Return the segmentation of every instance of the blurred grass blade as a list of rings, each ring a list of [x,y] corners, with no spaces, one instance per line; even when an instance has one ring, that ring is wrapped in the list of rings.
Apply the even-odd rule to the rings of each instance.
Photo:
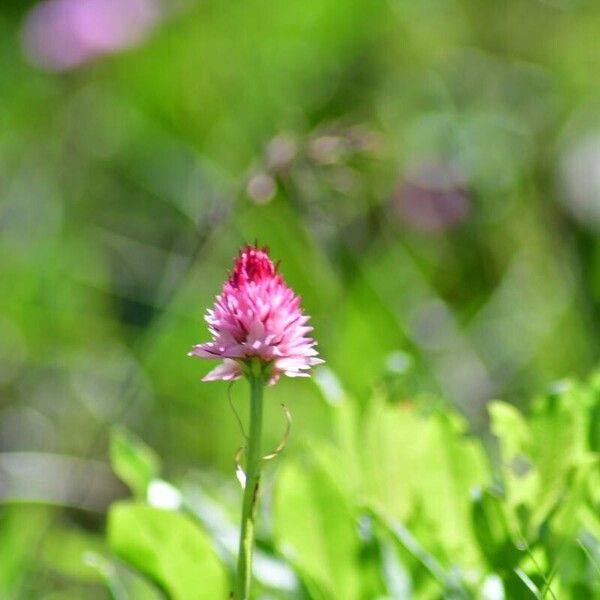
[[[379,521],[408,552],[424,566],[427,570],[440,585],[445,588],[447,579],[445,571],[441,564],[436,560],[434,556],[427,552],[412,535],[409,530],[400,523],[389,519],[389,520],[375,514]]]
[[[102,556],[95,552],[90,551],[85,554],[83,558],[86,564],[97,571],[102,578],[113,600],[130,600],[130,599],[126,591],[117,577],[111,564]]]
[[[600,565],[592,554],[590,550],[584,542],[578,537],[577,542],[582,549],[593,566],[598,575],[598,581],[600,581]]]
[[[517,568],[513,570],[519,578],[531,592],[534,597],[539,600],[543,600],[543,596],[541,592],[537,586],[525,572],[521,568]]]

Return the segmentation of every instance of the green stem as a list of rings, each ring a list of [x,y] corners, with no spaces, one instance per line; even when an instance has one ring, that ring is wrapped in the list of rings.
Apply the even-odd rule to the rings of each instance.
[[[250,423],[248,443],[246,453],[246,480],[243,499],[241,527],[237,571],[234,596],[235,600],[249,600],[252,574],[252,557],[255,535],[255,522],[257,509],[260,479],[260,472],[262,459],[261,448],[264,379],[262,374],[251,374],[249,378],[251,393]]]

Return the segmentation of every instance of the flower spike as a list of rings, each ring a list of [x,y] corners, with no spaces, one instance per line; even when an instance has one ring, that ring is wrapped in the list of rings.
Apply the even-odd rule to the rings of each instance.
[[[306,335],[313,330],[307,323],[309,319],[300,308],[300,298],[287,285],[269,255],[268,247],[259,248],[256,242],[254,246],[245,245],[241,250],[221,294],[217,296],[213,309],[207,310],[206,318],[213,341],[195,345],[188,355],[204,359],[223,359],[222,363],[205,376],[204,381],[219,380],[231,381],[248,374],[252,359],[257,357],[268,376],[268,382],[273,385],[282,374],[291,377],[308,377],[312,366],[323,362],[318,356],[315,341]]]

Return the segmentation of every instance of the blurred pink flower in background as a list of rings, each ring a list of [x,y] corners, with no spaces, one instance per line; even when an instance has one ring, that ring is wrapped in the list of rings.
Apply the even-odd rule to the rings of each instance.
[[[213,341],[195,346],[188,355],[206,359],[224,359],[223,363],[205,376],[204,381],[240,379],[250,358],[257,357],[271,366],[269,383],[275,383],[282,374],[292,377],[308,377],[311,366],[322,363],[315,348],[316,342],[305,335],[313,329],[305,324],[310,320],[300,309],[300,298],[286,284],[268,255],[268,248],[253,247],[246,245],[241,251],[235,262],[233,271],[218,297],[212,310],[207,311],[206,319]]]
[[[467,217],[470,209],[470,198],[466,174],[459,165],[447,162],[424,161],[410,165],[404,177],[395,190],[392,200],[392,209],[402,222],[416,230],[430,232],[439,232],[448,230],[456,226]]]
[[[158,0],[47,0],[34,6],[28,14],[23,27],[23,42],[25,54],[32,63],[47,70],[58,71],[74,68],[96,57],[116,52],[133,46],[143,40],[157,22],[160,15]]]

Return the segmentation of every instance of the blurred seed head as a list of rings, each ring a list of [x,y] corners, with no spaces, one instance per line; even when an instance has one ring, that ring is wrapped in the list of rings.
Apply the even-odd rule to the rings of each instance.
[[[298,150],[298,146],[296,140],[291,136],[282,134],[275,137],[269,142],[266,151],[266,164],[268,169],[272,171],[282,171],[288,169],[296,157]]]
[[[308,151],[310,158],[319,164],[328,165],[334,164],[340,162],[345,156],[348,150],[348,146],[347,142],[343,137],[335,135],[322,135],[311,141]]]
[[[370,153],[378,153],[383,145],[383,141],[378,133],[361,124],[359,124],[350,128],[348,132],[348,139],[352,146],[357,152]]]
[[[133,46],[142,41],[158,20],[159,14],[158,0],[47,0],[34,6],[26,17],[22,33],[25,54],[32,63],[44,69],[52,71],[60,71],[72,69],[102,55],[116,52]]]
[[[246,191],[251,200],[258,204],[266,204],[272,200],[276,192],[276,183],[272,176],[264,172],[258,172],[251,176],[247,184]]]
[[[402,222],[415,230],[429,232],[439,232],[451,229],[463,221],[468,215],[470,208],[470,195],[468,189],[466,175],[460,166],[452,163],[441,162],[422,162],[411,165],[395,190],[392,200],[392,210]]]

